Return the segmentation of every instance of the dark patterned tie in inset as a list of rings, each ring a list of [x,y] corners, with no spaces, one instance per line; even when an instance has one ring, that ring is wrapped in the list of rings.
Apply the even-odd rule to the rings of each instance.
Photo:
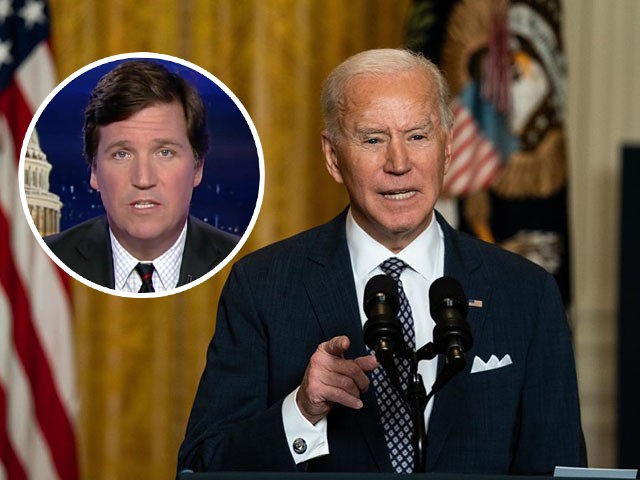
[[[135,269],[142,281],[142,284],[138,292],[139,293],[146,293],[155,292],[153,285],[152,278],[154,270],[154,267],[152,263],[138,263],[135,267]]]
[[[391,382],[388,373],[381,367],[375,370],[372,375],[373,383],[385,433],[385,438],[392,466],[397,473],[412,473],[414,464],[412,438],[413,425],[407,403],[403,397],[409,384],[410,374],[410,359],[396,358],[396,365],[403,392],[399,392],[396,386]],[[415,349],[415,333],[411,309],[405,294],[400,278],[400,274],[408,265],[394,256],[381,263],[380,267],[384,273],[391,276],[398,284],[399,301],[400,305],[398,317],[402,325],[403,337],[406,344],[411,350]]]

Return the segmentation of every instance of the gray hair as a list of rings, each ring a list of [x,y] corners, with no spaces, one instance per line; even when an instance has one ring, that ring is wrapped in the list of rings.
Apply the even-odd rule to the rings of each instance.
[[[343,100],[344,92],[349,82],[358,75],[381,76],[418,69],[424,71],[435,84],[437,91],[437,98],[441,125],[446,131],[450,130],[453,124],[453,115],[449,101],[449,91],[446,81],[437,66],[421,54],[405,49],[389,49],[368,50],[351,56],[332,71],[324,82],[321,97],[323,118],[326,132],[332,142],[336,142],[340,134],[340,105]]]

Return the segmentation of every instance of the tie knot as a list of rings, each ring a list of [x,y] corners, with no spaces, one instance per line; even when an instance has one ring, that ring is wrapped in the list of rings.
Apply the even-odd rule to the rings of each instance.
[[[384,273],[391,276],[394,280],[398,280],[402,272],[408,265],[403,261],[396,257],[391,257],[380,264],[380,267]]]
[[[154,270],[154,267],[152,263],[138,263],[135,267],[136,272],[138,273],[143,281],[147,279],[151,278],[152,275]]]
[[[152,263],[139,263],[135,266],[135,270],[141,278],[142,284],[139,293],[155,292],[152,281],[152,276],[154,271],[154,267]]]

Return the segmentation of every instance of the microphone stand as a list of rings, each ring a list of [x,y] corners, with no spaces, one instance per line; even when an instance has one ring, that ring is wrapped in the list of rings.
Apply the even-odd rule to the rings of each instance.
[[[427,396],[422,376],[416,371],[420,360],[430,360],[436,357],[438,352],[432,341],[415,351],[407,348],[402,352],[402,356],[410,360],[410,376],[407,388],[406,397],[410,410],[413,426],[412,442],[414,450],[414,473],[426,473],[426,449],[427,445],[424,414],[426,407],[435,394],[442,389],[447,382],[461,369],[459,364],[450,366],[445,357],[445,366],[438,375]]]
[[[410,351],[409,359],[411,363],[410,368],[410,376],[406,394],[408,404],[409,404],[413,428],[412,440],[414,456],[414,472],[423,474],[426,470],[426,436],[424,414],[427,405],[430,399],[433,395],[433,391],[427,396],[422,376],[417,371],[419,360],[416,351]]]

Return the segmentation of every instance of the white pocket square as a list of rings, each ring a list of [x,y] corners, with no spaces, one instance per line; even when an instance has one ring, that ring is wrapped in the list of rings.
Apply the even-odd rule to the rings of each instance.
[[[492,355],[486,363],[479,357],[475,356],[473,363],[472,368],[470,373],[474,373],[487,371],[504,367],[513,363],[509,354],[505,354],[503,358],[499,360],[495,355]]]

